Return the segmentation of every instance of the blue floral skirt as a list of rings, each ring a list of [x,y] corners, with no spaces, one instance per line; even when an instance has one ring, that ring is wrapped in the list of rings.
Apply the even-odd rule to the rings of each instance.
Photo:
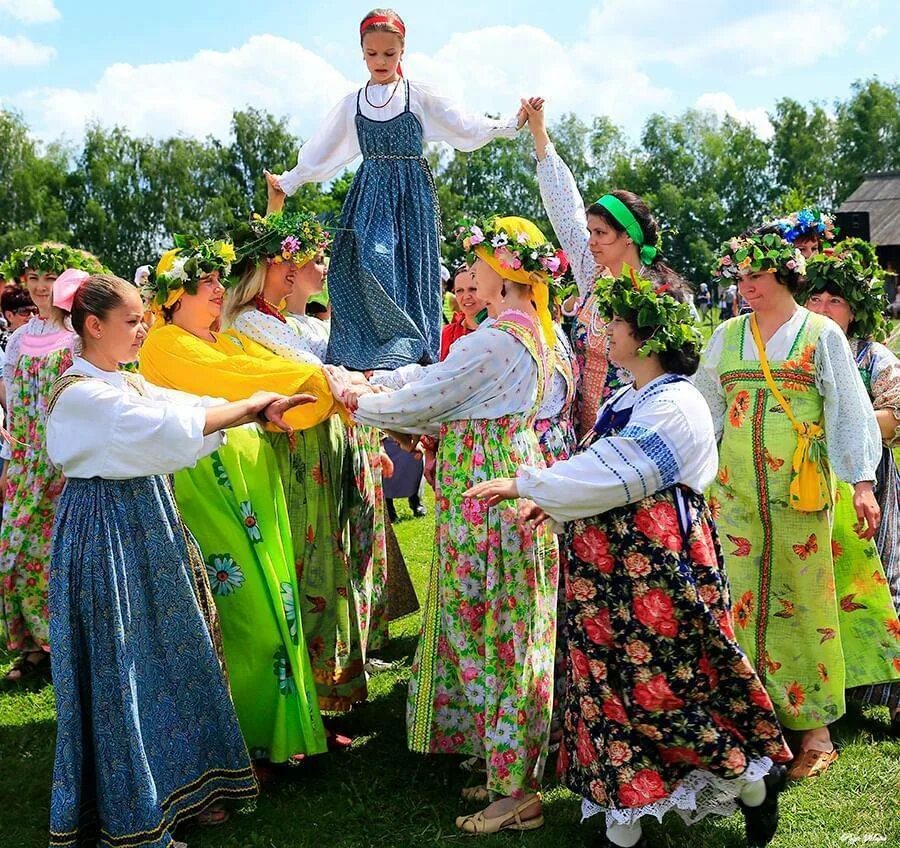
[[[60,498],[54,530],[49,591],[52,668],[58,718],[58,727],[51,799],[51,846],[89,845],[168,848],[175,825],[218,799],[254,797],[257,786],[212,639],[201,610],[202,592],[191,560],[199,555],[180,521],[169,487],[161,476],[125,480],[69,479]]]

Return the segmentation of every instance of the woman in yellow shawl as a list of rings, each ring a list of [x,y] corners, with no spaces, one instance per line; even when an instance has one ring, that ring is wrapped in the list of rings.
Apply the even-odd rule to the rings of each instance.
[[[466,833],[492,833],[503,829],[530,830],[542,826],[541,801],[536,792],[542,777],[549,737],[553,683],[558,555],[555,538],[547,526],[533,531],[517,522],[515,509],[507,505],[488,507],[463,495],[473,484],[500,474],[513,474],[520,463],[544,467],[533,425],[548,380],[555,333],[548,307],[550,270],[558,267],[554,250],[537,227],[523,218],[507,217],[468,226],[463,247],[476,253],[473,268],[480,298],[490,307],[501,305],[495,321],[456,341],[444,361],[428,366],[407,366],[394,372],[380,372],[372,381],[395,387],[394,391],[361,395],[355,415],[357,422],[402,433],[439,435],[436,482],[436,560],[430,582],[421,637],[412,670],[408,704],[408,741],[412,751],[460,754],[485,760],[486,784],[463,790],[465,799],[475,802],[494,801],[480,812],[457,819],[457,826]]]
[[[289,522],[282,485],[272,447],[255,425],[231,430],[225,445],[195,466],[175,474],[175,497],[185,520],[201,547],[219,613],[225,654],[236,710],[252,759],[276,763],[292,762],[326,750],[325,733],[317,705],[316,689],[300,621],[300,607]],[[335,411],[335,400],[321,368],[288,362],[237,333],[218,333],[217,326],[225,289],[222,282],[229,272],[234,250],[228,242],[197,242],[179,238],[175,249],[166,253],[147,283],[158,318],[140,353],[140,373],[150,381],[167,388],[234,399],[252,393],[258,386],[292,388],[284,394],[303,392],[317,396],[316,402],[286,412],[285,421],[296,430],[315,426]]]

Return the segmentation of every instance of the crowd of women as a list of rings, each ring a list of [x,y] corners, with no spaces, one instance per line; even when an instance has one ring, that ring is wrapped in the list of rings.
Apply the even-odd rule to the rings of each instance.
[[[687,821],[742,812],[749,846],[772,841],[784,782],[818,776],[839,757],[828,731],[853,698],[885,707],[900,732],[900,481],[891,448],[900,438],[900,362],[885,346],[881,275],[874,249],[860,240],[835,241],[828,217],[807,210],[736,235],[722,246],[715,274],[736,287],[745,307],[702,344],[688,285],[662,258],[658,227],[647,204],[630,191],[613,190],[585,208],[573,177],[546,134],[542,99],[527,100],[507,122],[468,116],[397,74],[406,31],[395,12],[374,9],[359,29],[371,83],[339,106],[288,174],[267,176],[270,208],[224,240],[179,237],[136,286],[111,274],[90,254],[55,242],[28,246],[9,256],[2,275],[26,289],[36,309],[6,345],[6,463],[0,558],[4,630],[16,680],[51,668],[59,718],[51,800],[51,843],[169,847],[181,821],[224,822],[229,801],[252,796],[281,769],[351,743],[327,718],[366,701],[371,655],[386,643],[388,621],[418,608],[385,508],[384,480],[392,472],[382,439],[422,455],[435,493],[435,549],[407,703],[408,745],[416,753],[459,755],[470,774],[461,797],[481,809],[455,821],[466,834],[540,828],[545,765],[552,754],[561,782],[581,798],[584,818],[602,814],[597,844],[644,845],[641,821],[673,811]],[[468,150],[527,123],[533,136],[541,196],[560,248],[530,221],[511,215],[464,221],[453,235],[464,258],[452,277],[459,315],[439,331],[440,288],[428,285],[436,262],[435,197],[420,157],[422,141],[441,136]],[[361,150],[364,155],[334,243],[312,214],[284,211],[286,191],[329,174]],[[322,290],[329,251],[332,324],[307,315],[308,299]],[[557,283],[569,272],[578,294],[558,304]],[[349,121],[357,147],[333,137]],[[414,300],[404,294],[409,278],[422,281]]]

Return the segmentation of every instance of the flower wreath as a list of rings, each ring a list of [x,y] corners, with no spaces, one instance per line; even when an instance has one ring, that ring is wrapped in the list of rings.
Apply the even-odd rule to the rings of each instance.
[[[837,232],[833,218],[816,208],[806,208],[773,221],[770,225],[777,228],[784,239],[793,244],[797,239],[806,236],[813,235],[823,241],[830,242],[834,240]]]
[[[599,277],[594,290],[599,306],[610,316],[615,315],[641,329],[652,328],[652,335],[638,348],[638,354],[643,357],[668,351],[680,350],[691,344],[699,352],[703,340],[689,305],[667,293],[668,287],[664,285],[658,287],[650,280],[639,276],[635,270],[626,264],[619,277]]]
[[[526,274],[536,273],[553,281],[560,279],[570,265],[564,252],[548,241],[538,245],[529,245],[527,236],[523,233],[515,239],[497,226],[498,215],[484,220],[463,218],[456,229],[457,238],[469,260],[473,262],[475,248],[480,246],[490,251],[500,265],[512,271],[520,271]]]
[[[67,269],[72,268],[91,274],[103,273],[107,270],[98,259],[88,252],[56,242],[44,242],[39,244],[26,246],[13,251],[4,263],[0,264],[0,277],[10,281],[19,281],[29,270],[60,275]]]
[[[195,295],[200,278],[219,270],[221,284],[227,287],[232,264],[237,257],[231,241],[217,240],[201,240],[176,233],[174,240],[175,247],[163,253],[156,267],[151,269],[143,289],[146,301],[151,302],[157,307],[170,306],[182,291]]]
[[[264,216],[254,213],[250,221],[235,233],[234,238],[240,266],[252,261],[257,263],[264,259],[271,259],[274,263],[291,262],[302,264],[330,245],[330,236],[322,225],[312,213],[277,211]],[[243,267],[235,270],[242,272]]]
[[[869,242],[856,238],[849,238],[839,243],[837,248],[811,257],[807,262],[803,290],[798,296],[799,302],[806,302],[812,295],[826,291],[831,286],[847,302],[854,315],[848,330],[849,337],[883,341],[886,336],[887,325],[883,313],[887,303],[884,285],[884,273],[879,264],[874,248]]]
[[[734,237],[722,244],[714,275],[736,280],[747,274],[771,271],[783,274],[793,272],[803,275],[805,267],[805,261],[799,249],[776,233],[769,232],[764,234],[757,233]]]

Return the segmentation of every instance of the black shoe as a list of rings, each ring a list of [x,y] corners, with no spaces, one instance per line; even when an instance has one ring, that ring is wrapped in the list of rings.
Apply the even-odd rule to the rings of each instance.
[[[766,790],[766,797],[762,804],[754,807],[750,807],[739,800],[738,804],[744,816],[746,837],[749,848],[764,848],[774,839],[779,823],[779,802],[778,797],[785,785],[787,777],[787,766],[775,764],[764,779]]]
[[[392,522],[397,522],[397,515],[396,510],[394,506],[393,499],[385,499],[386,511],[389,518]]]
[[[409,505],[415,517],[423,517],[427,515],[426,507],[422,504],[420,499],[417,495],[409,498]]]

